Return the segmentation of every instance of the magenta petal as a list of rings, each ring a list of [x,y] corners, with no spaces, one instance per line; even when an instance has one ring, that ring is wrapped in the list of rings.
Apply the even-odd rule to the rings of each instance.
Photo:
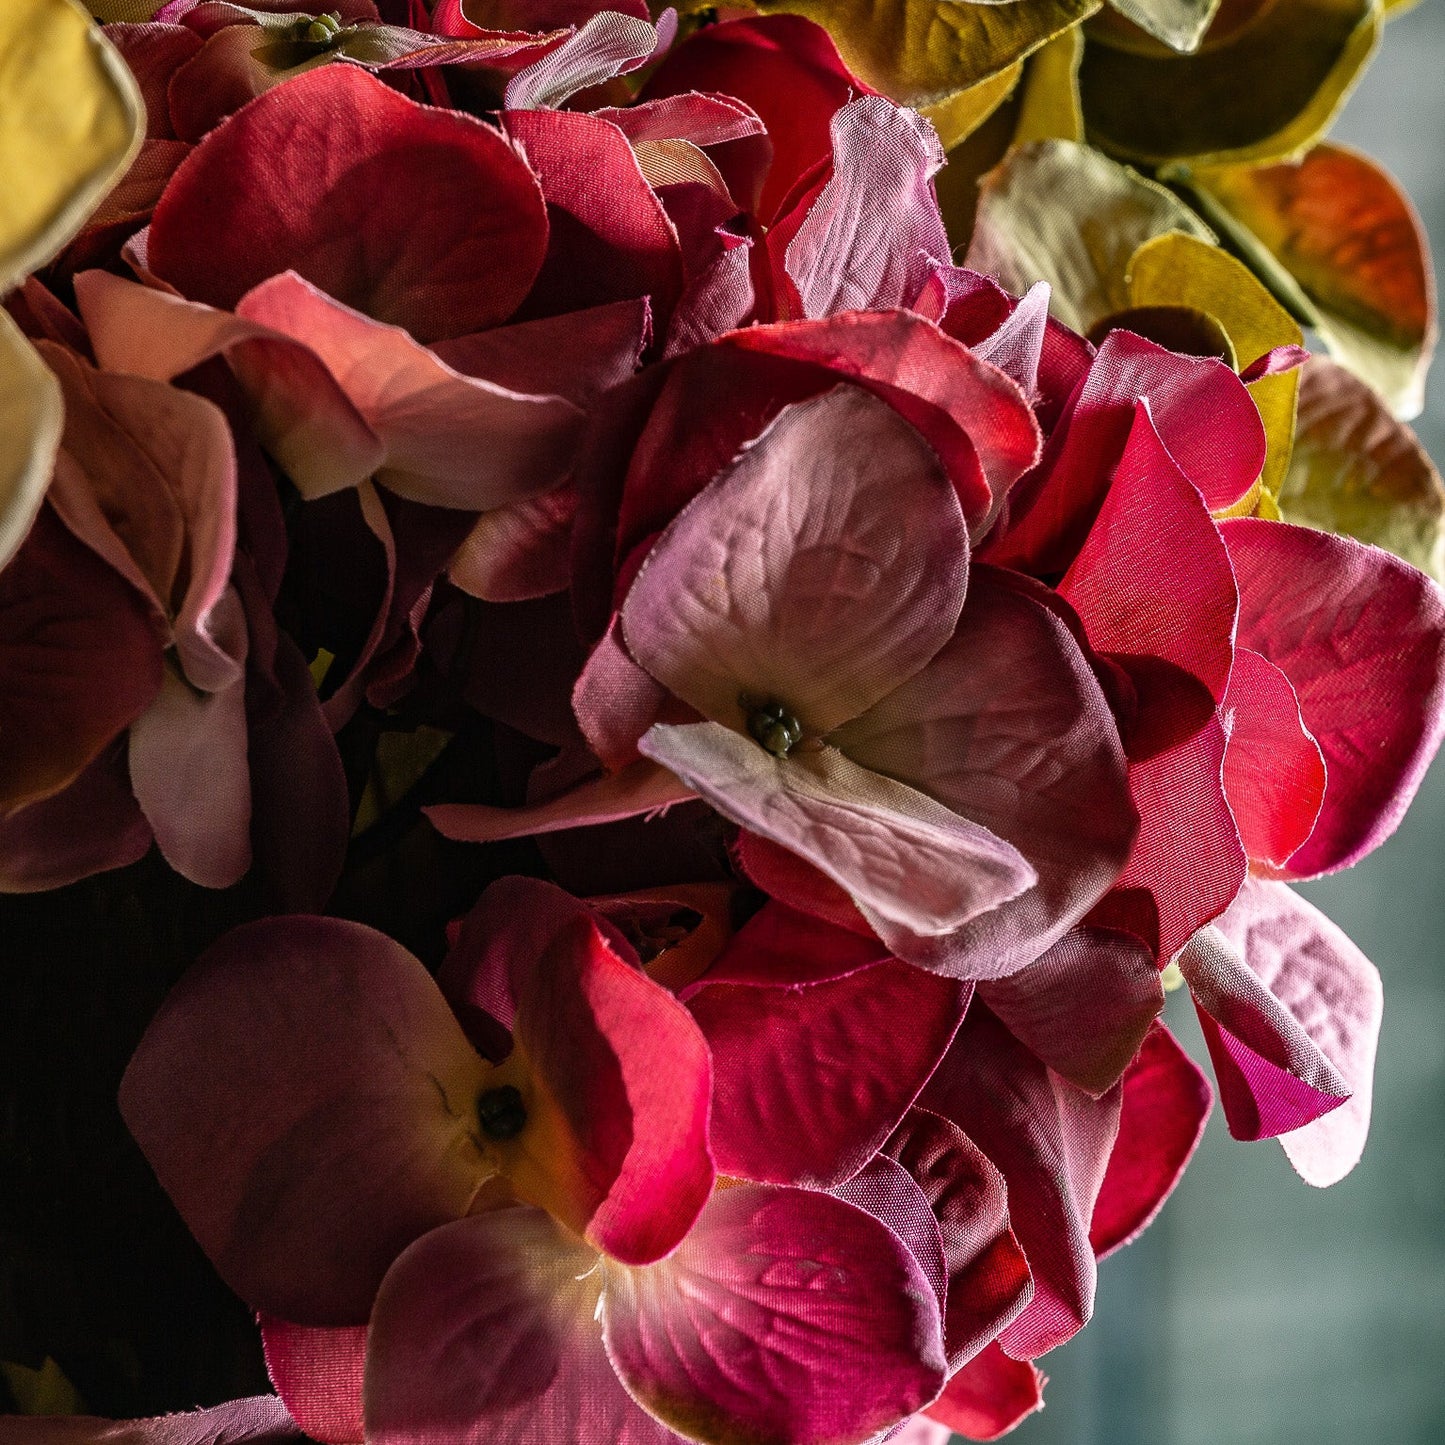
[[[609,1355],[628,1389],[651,1413],[689,1434],[732,1445],[752,1439],[856,1445],[932,1401],[944,1383],[945,1367],[935,1294],[925,1272],[903,1241],[876,1218],[834,1196],[805,1190],[739,1185],[716,1194],[693,1231],[671,1258],[642,1270],[607,1267],[602,1316]]]
[[[1001,977],[1036,959],[1083,916],[1120,874],[1138,823],[1127,791],[1124,753],[1115,722],[1086,658],[1060,618],[994,569],[979,568],[953,639],[922,672],[831,739],[855,762],[924,791],[1012,844],[1038,873],[1034,888],[938,943],[884,933],[894,952],[920,965],[966,977]]]
[[[307,1436],[326,1445],[359,1445],[363,1438],[362,1396],[367,1333],[365,1325],[330,1329],[298,1325],[265,1315],[259,1319],[268,1375],[294,1420],[305,1430]]]
[[[523,394],[457,372],[398,327],[384,325],[332,299],[290,271],[261,284],[238,301],[236,315],[303,344],[321,360],[382,443],[387,456],[377,479],[397,494],[425,503],[481,512],[554,487],[567,471],[583,418],[580,409],[561,396]]]
[[[672,692],[717,722],[746,727],[745,696],[784,704],[810,736],[821,736],[863,711],[918,671],[946,642],[962,605],[967,575],[967,545],[961,509],[933,451],[896,411],[860,389],[843,385],[816,399],[786,408],[751,446],[680,513],[652,548],[622,607],[623,634],[632,657]]]
[[[1214,1098],[1207,1078],[1162,1023],[1156,1022],[1124,1075],[1120,1127],[1090,1222],[1090,1241],[1098,1259],[1132,1242],[1153,1221],[1182,1175],[1202,1137]]]
[[[786,251],[785,266],[799,293],[806,318],[815,319],[853,310],[884,310],[912,305],[928,276],[931,262],[949,259],[950,249],[931,181],[945,159],[936,133],[928,120],[877,95],[850,100],[832,118],[833,172]]]
[[[836,980],[888,959],[887,949],[865,929],[860,932],[835,926],[776,901],[769,901],[745,923],[698,982],[682,990],[681,997],[687,1002],[701,989],[718,984],[787,989]]]
[[[337,300],[383,322],[403,327],[422,342],[474,332],[504,320],[516,309],[539,272],[548,224],[537,182],[522,159],[493,128],[458,112],[419,106],[356,66],[324,65],[267,92],[216,128],[180,167],[157,205],[147,244],[150,269],[192,300],[231,309],[249,289],[291,269]],[[462,191],[478,197],[477,204],[457,205]]]
[[[914,789],[859,766],[829,745],[776,758],[750,739],[713,722],[679,725],[655,724],[638,744],[644,755],[665,765],[723,815],[799,854],[848,891],[857,903],[906,931],[925,937],[946,933],[1017,896],[1035,882],[1035,871],[1011,844]]]
[[[1251,859],[1282,869],[1314,831],[1326,794],[1327,768],[1321,749],[1303,721],[1295,692],[1284,672],[1259,654],[1242,647],[1236,649],[1224,707],[1231,720],[1223,773],[1225,791],[1245,852]]]
[[[253,1306],[302,1324],[353,1324],[365,1321],[378,1283],[396,1255],[419,1233],[464,1214],[488,1168],[473,1138],[474,1103],[484,1072],[433,980],[407,950],[371,929],[341,920],[296,917],[266,920],[237,929],[214,944],[174,990],[141,1041],[121,1085],[122,1116],[191,1229],[231,1287]]]
[[[1015,1358],[1032,1358],[1070,1339],[1091,1317],[1097,1269],[1088,1236],[1089,1223],[1119,1125],[1121,1089],[1117,1086],[1096,1100],[1052,1072],[1011,1036],[985,1008],[975,1004],[949,1052],[922,1094],[919,1104],[955,1123],[1002,1172],[1007,1185],[1013,1231],[1024,1251],[1035,1285],[1034,1298],[1000,1338],[1005,1349]]]
[[[940,1229],[947,1277],[944,1329],[950,1370],[957,1371],[1017,1318],[1032,1297],[1034,1287],[1026,1259],[1009,1226],[1006,1185],[998,1169],[956,1125],[927,1109],[912,1108],[886,1147],[886,1153],[904,1167],[923,1192]]]
[[[1114,930],[1080,927],[1069,932],[1039,960],[1007,978],[980,984],[980,996],[1015,1036],[1060,1075],[1096,1097],[1110,1089],[1123,1074],[1164,1005],[1164,992],[1152,953],[1140,940]]]
[[[967,1006],[969,988],[894,960],[884,960],[832,979],[790,987],[712,983],[706,974],[687,1002],[712,1052],[715,1079],[711,1139],[721,1173],[772,1183],[828,1187],[852,1177],[882,1147],[950,1044]],[[851,955],[864,940],[788,910],[787,940],[772,939],[785,953],[826,955],[834,942]],[[748,949],[748,928],[743,929],[719,964]]]
[[[907,1246],[933,1286],[942,1318],[948,1294],[948,1274],[939,1222],[932,1211],[928,1197],[906,1169],[889,1156],[879,1154],[850,1179],[834,1187],[830,1192],[881,1221]]]
[[[270,1395],[232,1401],[212,1408],[145,1419],[115,1421],[79,1416],[0,1416],[0,1445],[305,1445],[306,1439],[280,1400]]]
[[[991,1442],[1012,1430],[1030,1414],[1042,1408],[1045,1377],[1031,1362],[1012,1359],[996,1344],[990,1345],[951,1379],[941,1398],[928,1408],[928,1417],[942,1422],[964,1439]]]
[[[1369,1127],[1374,1063],[1383,1005],[1379,973],[1334,923],[1284,885],[1250,880],[1234,906],[1219,920],[1219,931],[1293,1027],[1306,1037],[1290,1041],[1304,1056],[1305,1067],[1292,1070],[1332,1092],[1344,1085],[1349,1101],[1316,1119],[1290,1130],[1287,1100],[1258,1100],[1271,1122],[1286,1126],[1280,1141],[1297,1172],[1310,1184],[1324,1188],[1347,1175],[1361,1157]],[[1222,1074],[1219,1087],[1233,1133],[1241,1100]],[[1257,1096],[1271,1079],[1246,1075]]]
[[[1241,519],[1220,524],[1241,589],[1239,643],[1263,655],[1283,672],[1295,689],[1304,725],[1319,743],[1329,778],[1320,817],[1307,843],[1288,862],[1288,876],[1303,877],[1348,867],[1394,832],[1445,732],[1445,597],[1424,575],[1389,554],[1347,538],[1287,524]]]
[[[603,1347],[602,1330],[595,1320],[600,1282],[596,1253],[566,1234],[541,1210],[515,1206],[477,1215],[429,1232],[402,1255],[383,1282],[373,1311],[366,1366],[365,1411],[368,1445],[547,1445],[595,1439],[618,1445],[675,1445],[676,1437],[636,1405],[621,1385]]]
[[[667,769],[642,759],[620,772],[588,779],[566,792],[543,802],[513,809],[476,804],[438,804],[423,810],[433,825],[445,837],[460,841],[487,842],[609,822],[660,811],[675,803],[696,797],[696,792]]]

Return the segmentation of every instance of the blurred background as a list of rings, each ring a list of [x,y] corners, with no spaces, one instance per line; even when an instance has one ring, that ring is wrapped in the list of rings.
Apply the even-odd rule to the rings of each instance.
[[[1347,1180],[1323,1193],[1298,1181],[1277,1144],[1232,1142],[1217,1109],[1200,1150],[1173,1199],[1141,1241],[1102,1264],[1096,1318],[1076,1340],[1039,1362],[1049,1377],[1045,1409],[1008,1438],[1019,1445],[1434,1445],[1445,1445],[1445,868],[1445,758],[1442,754],[1398,834],[1355,870],[1301,890],[1347,931],[1382,971],[1386,996],[1371,1138],[1362,1163]],[[1445,251],[1445,3],[1429,0],[1390,24],[1379,52],[1333,130],[1333,137],[1368,152],[1394,173],[1420,210],[1438,260]],[[1445,382],[1438,360],[1425,413],[1413,424],[1438,466],[1445,461]],[[1186,990],[1171,996],[1166,1019],[1206,1069],[1207,1057]]]

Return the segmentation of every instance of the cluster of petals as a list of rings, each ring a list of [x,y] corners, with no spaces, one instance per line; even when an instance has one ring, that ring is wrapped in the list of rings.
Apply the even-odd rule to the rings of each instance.
[[[725,20],[680,37],[675,13],[496,4],[485,28],[457,0],[299,12],[274,0],[171,0],[145,22],[107,26],[146,101],[147,131],[118,190],[6,307],[64,403],[47,484],[0,577],[0,891],[49,890],[158,852],[187,881],[264,900],[190,968],[146,1031],[120,1089],[123,1118],[219,1276],[256,1312],[281,1405],[244,1400],[195,1422],[198,1438],[363,1445],[542,1445],[553,1442],[853,1445],[999,1436],[1040,1403],[1040,1359],[1090,1320],[1100,1257],[1132,1241],[1165,1203],[1198,1143],[1215,1091],[1160,1019],[1173,975],[1192,992],[1230,1132],[1278,1139],[1309,1184],[1341,1179],[1364,1149],[1381,1006],[1379,975],[1289,884],[1353,865],[1395,830],[1445,732],[1445,594],[1404,560],[1352,539],[1275,519],[1259,502],[1269,442],[1250,384],[1300,366],[1294,345],[1226,361],[1175,352],[1121,325],[1086,339],[1051,317],[1047,284],[1018,296],[954,261],[933,184],[944,157],[933,126],[851,72],[825,31],[797,14]],[[437,969],[335,900],[364,791],[351,750],[395,721],[472,745],[481,763],[409,796],[424,845],[484,860],[491,882],[451,908]],[[418,938],[437,920],[418,883]],[[187,1439],[159,1420],[137,1438]]]

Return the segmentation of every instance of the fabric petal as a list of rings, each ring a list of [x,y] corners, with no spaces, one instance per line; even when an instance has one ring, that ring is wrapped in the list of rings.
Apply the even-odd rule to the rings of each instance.
[[[991,1441],[1009,1432],[1030,1414],[1042,1408],[1045,1377],[1031,1361],[1015,1361],[996,1344],[991,1344],[975,1359],[952,1377],[942,1396],[928,1408],[928,1417],[940,1421],[966,1440]]]
[[[179,168],[157,206],[147,242],[150,269],[190,299],[228,310],[258,283],[292,269],[329,296],[382,322],[402,327],[423,343],[479,330],[504,320],[517,308],[538,273],[547,239],[547,220],[538,184],[525,163],[495,130],[461,113],[417,105],[355,65],[324,65],[267,92],[214,130]],[[455,198],[471,191],[482,203],[458,206]]]
[[[926,1273],[902,1240],[878,1219],[832,1195],[740,1184],[716,1194],[693,1232],[670,1259],[633,1271],[607,1265],[602,1314],[608,1353],[628,1389],[652,1414],[686,1432],[725,1445],[760,1439],[860,1442],[916,1411],[942,1388],[945,1370],[936,1301]]]
[[[252,1305],[300,1324],[364,1323],[380,1280],[401,1249],[421,1233],[465,1213],[488,1168],[481,1153],[474,1104],[485,1073],[430,976],[404,948],[363,925],[331,919],[292,917],[251,923],[226,935],[187,973],[150,1026],[128,1068],[120,1091],[121,1113],[189,1227],[231,1287]]]
[[[273,1396],[260,1396],[232,1401],[206,1409],[145,1419],[112,1421],[93,1417],[65,1416],[34,1417],[0,1416],[0,1445],[305,1445],[306,1438],[279,1399]]]
[[[1321,815],[1307,843],[1288,861],[1287,876],[1305,877],[1349,866],[1388,837],[1399,823],[1445,733],[1445,600],[1438,587],[1413,568],[1382,551],[1307,528],[1241,518],[1220,524],[1241,589],[1239,643],[1263,655],[1286,675],[1298,695],[1301,717],[1323,752],[1328,780]]]
[[[327,1329],[297,1325],[263,1314],[259,1322],[268,1375],[290,1414],[310,1438],[328,1445],[361,1445],[364,1435],[362,1399],[367,1332],[366,1326]]]
[[[966,586],[967,546],[961,510],[931,450],[891,408],[855,388],[841,387],[813,401],[787,408],[756,442],[678,516],[651,550],[623,605],[621,622],[629,651],[647,671],[706,716],[740,729],[747,725],[747,708],[776,700],[797,718],[808,736],[821,736],[866,709],[919,670],[948,638]]]
[[[1002,977],[1035,960],[1075,924],[1119,875],[1138,824],[1126,790],[1124,758],[1116,724],[1085,657],[1060,617],[995,569],[979,568],[953,639],[922,672],[866,714],[835,734],[831,740],[856,763],[924,791],[1014,845],[1039,875],[1034,887],[936,946],[891,932],[885,938],[899,955],[921,965],[966,977]]]
[[[7,564],[25,538],[44,497],[64,423],[63,399],[56,381],[6,312],[0,312],[0,568]]]
[[[614,11],[601,11],[562,44],[512,76],[504,93],[505,110],[558,109],[577,91],[603,83],[633,69],[650,57],[658,43],[658,31],[647,22]]]
[[[1037,880],[1033,869],[1012,845],[912,788],[856,765],[835,748],[826,746],[777,759],[748,738],[712,722],[681,725],[655,724],[639,743],[643,754],[670,769],[724,816],[800,854],[881,917],[925,938],[946,933],[1018,896]]]
[[[1207,1079],[1162,1022],[1156,1022],[1124,1075],[1120,1127],[1090,1222],[1090,1242],[1099,1259],[1134,1241],[1156,1217],[1184,1172],[1198,1145],[1213,1104],[1213,1093]]]

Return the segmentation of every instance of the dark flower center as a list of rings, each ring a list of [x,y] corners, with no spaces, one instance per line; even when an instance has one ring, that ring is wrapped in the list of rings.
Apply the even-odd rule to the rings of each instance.
[[[778,757],[784,757],[801,741],[803,734],[802,724],[782,704],[771,700],[756,704],[744,699],[743,704],[747,711],[747,725],[749,733],[765,750]]]
[[[523,1129],[527,1121],[527,1113],[520,1091],[511,1084],[483,1091],[477,1099],[477,1114],[483,1133],[490,1139],[499,1141],[515,1138]]]

